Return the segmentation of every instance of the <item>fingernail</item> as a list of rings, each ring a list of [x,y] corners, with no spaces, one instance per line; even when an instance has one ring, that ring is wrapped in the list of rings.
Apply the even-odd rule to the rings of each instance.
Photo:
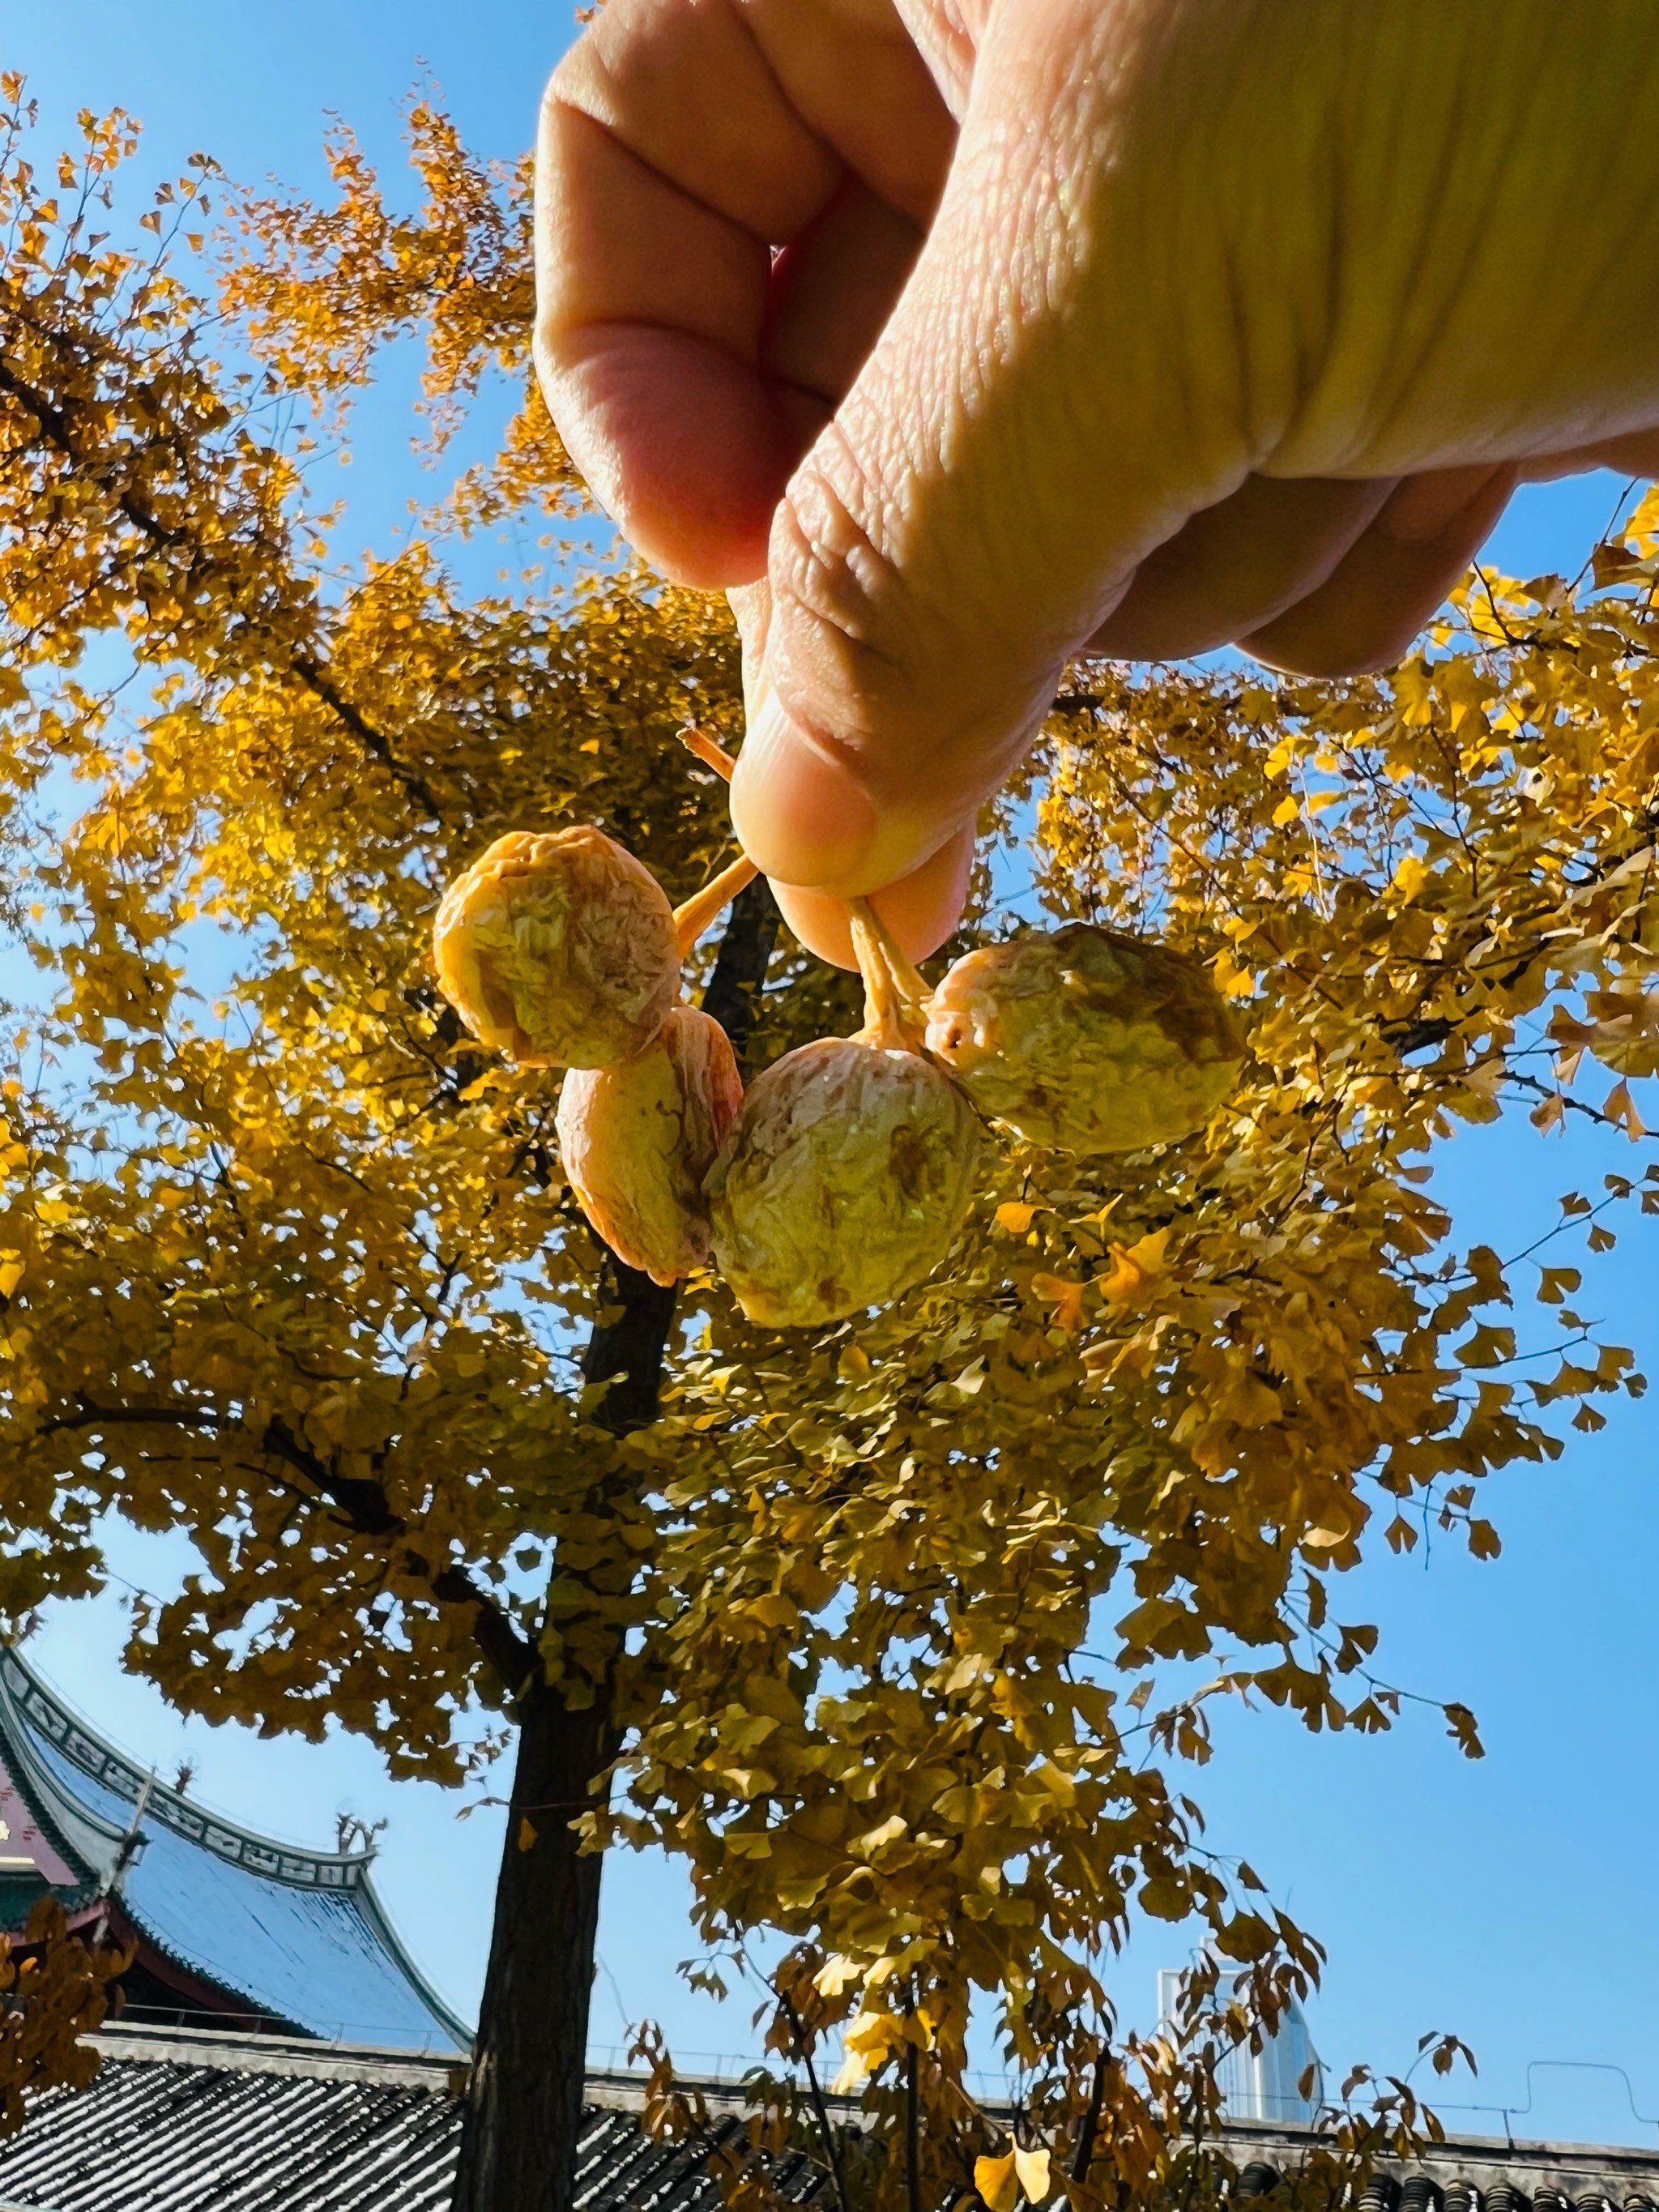
[[[856,878],[875,842],[878,818],[871,799],[848,769],[825,757],[802,734],[769,692],[749,726],[731,787],[732,817],[743,848],[768,876],[802,887],[836,884]]]

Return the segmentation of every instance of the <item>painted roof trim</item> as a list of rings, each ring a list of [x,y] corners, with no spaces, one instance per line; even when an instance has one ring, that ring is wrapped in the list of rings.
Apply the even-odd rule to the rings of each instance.
[[[57,1805],[64,1799],[62,1784],[45,1773],[32,1756],[27,1733],[31,1728],[47,1736],[67,1760],[136,1808],[149,1784],[144,1815],[222,1859],[295,1887],[338,1891],[356,1888],[363,1882],[374,1853],[319,1854],[300,1850],[210,1813],[149,1774],[91,1729],[46,1688],[11,1646],[0,1647],[0,1728],[15,1717],[27,1725],[4,1730]],[[118,1850],[123,1836],[83,1808],[75,1807],[79,1820],[112,1835]]]
[[[33,1735],[5,1679],[4,1660],[9,1653],[0,1654],[0,1762],[27,1802],[36,1821],[64,1862],[77,1870],[94,1895],[101,1893],[110,1877],[125,1832],[70,1795],[39,1755]]]

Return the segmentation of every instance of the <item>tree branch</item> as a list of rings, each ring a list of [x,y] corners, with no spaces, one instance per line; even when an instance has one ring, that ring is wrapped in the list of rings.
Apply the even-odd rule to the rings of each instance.
[[[838,2140],[834,2133],[805,2027],[792,1997],[785,1991],[780,1991],[780,2002],[788,2021],[806,2073],[811,2100],[830,2168],[839,2212],[851,2212]]]
[[[516,1699],[525,1689],[537,1665],[538,1655],[531,1642],[521,1634],[507,1614],[463,1567],[452,1565],[433,1574],[423,1559],[410,1551],[404,1555],[414,1568],[428,1577],[434,1596],[441,1604],[471,1604],[475,1609],[471,1632],[480,1651],[511,1699]]]
[[[357,708],[342,694],[325,666],[307,654],[296,651],[291,654],[289,665],[300,681],[336,715],[372,756],[389,771],[410,796],[418,800],[434,821],[442,822],[442,810],[424,778],[395,757],[387,738],[370,723]]]
[[[746,886],[732,902],[702,1002],[702,1010],[724,1027],[746,1079],[750,1073],[747,1060],[756,1008],[775,945],[780,917],[769,883],[762,877]]]
[[[263,1449],[305,1477],[338,1511],[354,1532],[370,1537],[398,1537],[406,1533],[407,1522],[392,1510],[384,1486],[372,1479],[341,1476],[304,1443],[279,1415],[269,1419],[261,1443]]]
[[[372,1539],[398,1540],[407,1534],[407,1521],[392,1509],[383,1486],[371,1479],[342,1476],[309,1447],[279,1415],[271,1417],[257,1444],[266,1457],[278,1460],[311,1486],[296,1493],[313,1504],[319,1499],[335,1509],[336,1516],[354,1534]],[[481,1653],[511,1698],[520,1694],[537,1662],[535,1649],[507,1613],[466,1569],[453,1563],[435,1568],[425,1555],[407,1543],[397,1545],[396,1557],[406,1572],[426,1583],[440,1605],[468,1605],[474,1608],[472,1634]],[[59,1417],[40,1425],[40,1435],[112,1426],[170,1425],[219,1433],[244,1426],[240,1421],[199,1405],[100,1407],[82,1395],[76,1415]]]
[[[0,392],[35,420],[49,444],[82,477],[102,488],[119,514],[156,549],[173,555],[184,550],[191,561],[210,557],[210,548],[182,529],[166,523],[128,487],[110,483],[81,453],[68,415],[27,382],[0,356]],[[305,688],[319,699],[434,820],[442,821],[442,811],[424,778],[398,759],[387,738],[340,690],[325,664],[303,650],[289,647],[285,656],[289,671]]]
[[[918,2045],[913,2041],[907,2045],[905,2133],[907,2198],[908,2212],[921,2212],[921,2194],[920,2165],[919,2056]]]

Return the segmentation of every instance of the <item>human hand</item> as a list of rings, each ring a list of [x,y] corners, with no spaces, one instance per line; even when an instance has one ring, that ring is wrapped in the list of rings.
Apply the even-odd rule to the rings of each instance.
[[[731,590],[744,635],[750,727],[732,798],[738,832],[808,943],[851,964],[836,897],[867,890],[916,957],[945,936],[960,911],[976,808],[1023,755],[1073,653],[1167,658],[1235,641],[1272,665],[1316,674],[1382,666],[1402,653],[1488,532],[1518,478],[1598,465],[1659,472],[1659,52],[1648,0],[1563,9],[1558,0],[611,0],[549,86],[538,155],[538,364],[555,418],[595,493],[639,549],[670,575]]]

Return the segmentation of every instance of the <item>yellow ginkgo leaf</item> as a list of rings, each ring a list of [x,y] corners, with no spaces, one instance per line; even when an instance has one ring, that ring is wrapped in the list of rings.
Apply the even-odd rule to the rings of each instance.
[[[1017,2168],[1018,2153],[1012,2152],[1000,2158],[980,2156],[975,2165],[975,2187],[988,2212],[1014,2212],[1021,2193]]]
[[[866,2053],[848,2049],[844,2055],[842,2063],[832,2081],[832,2094],[843,2096],[856,2094],[867,2081],[871,2069],[870,2061]]]
[[[1012,2155],[1019,2186],[1025,2197],[1033,2204],[1040,2204],[1046,2200],[1051,2190],[1050,2154],[1046,2147],[1030,2150],[1016,2148]]]
[[[1038,1209],[1036,1205],[1022,1201],[1006,1201],[996,1208],[994,1218],[997,1225],[1016,1236],[1024,1235]]]
[[[1082,1285],[1049,1273],[1041,1273],[1033,1276],[1030,1287],[1034,1295],[1054,1307],[1053,1320],[1054,1324],[1068,1333],[1074,1333],[1081,1327],[1084,1304],[1084,1289]]]
[[[1162,1227],[1127,1247],[1115,1242],[1109,1247],[1113,1262],[1111,1273],[1099,1282],[1103,1297],[1113,1303],[1131,1303],[1164,1270],[1164,1255],[1170,1231]]]

